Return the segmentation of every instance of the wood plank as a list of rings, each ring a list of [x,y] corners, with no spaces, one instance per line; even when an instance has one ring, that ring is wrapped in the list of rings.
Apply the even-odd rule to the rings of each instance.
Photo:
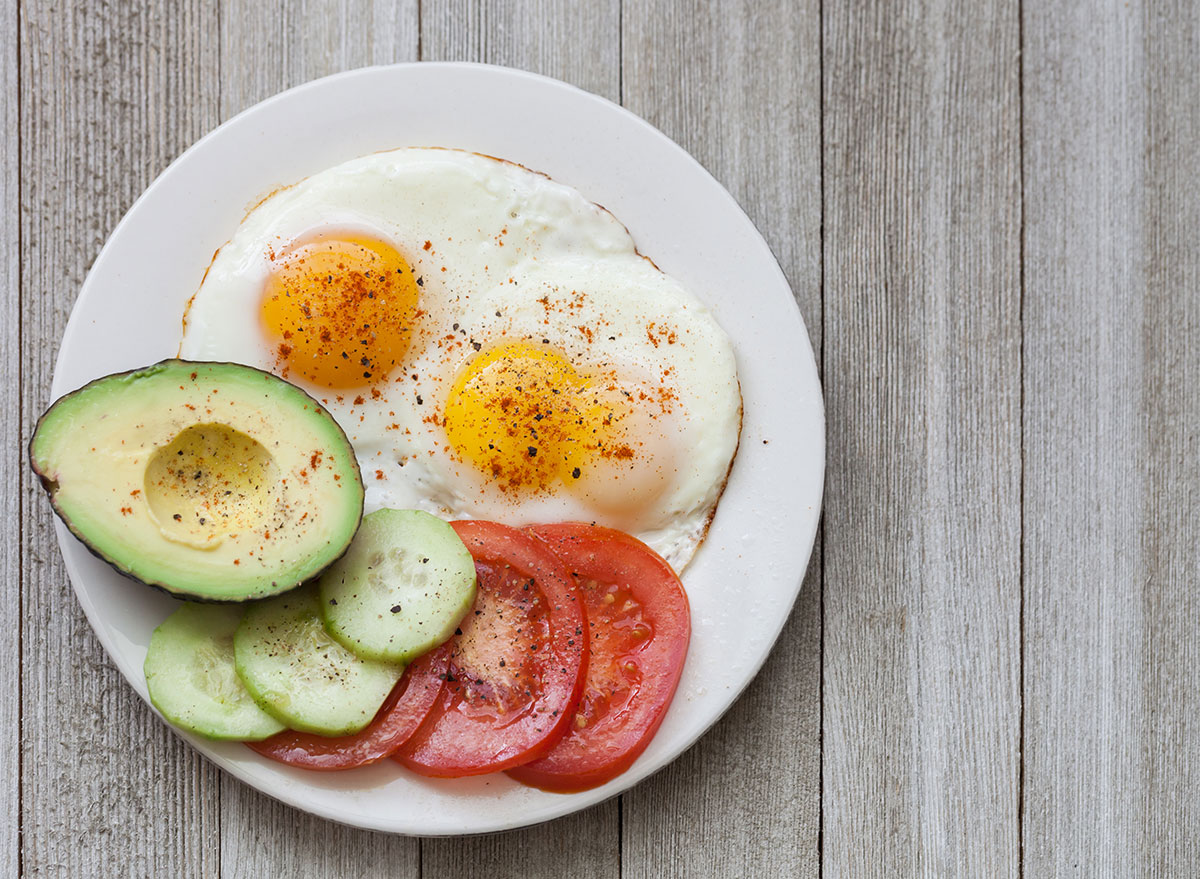
[[[220,34],[221,116],[222,120],[280,91],[325,75],[370,64],[415,60],[417,52],[417,0],[399,3],[342,0],[260,3],[255,0],[223,0]],[[418,840],[362,831],[316,818],[270,799],[229,776],[222,776],[221,875],[225,877],[299,876],[416,877],[420,873]]]
[[[825,359],[829,454],[825,506],[825,588],[823,852],[824,876],[1018,875],[1020,525],[1019,46],[1016,6],[994,2],[965,6],[943,1],[824,6]]]
[[[8,2],[0,10],[0,150],[3,156],[0,177],[0,324],[4,329],[4,346],[0,361],[0,410],[6,413],[20,412],[20,339],[19,236],[18,43],[16,3]],[[0,875],[19,876],[20,824],[20,638],[13,636],[0,652],[0,817]],[[4,522],[0,546],[0,576],[4,584],[19,584],[23,545],[21,541],[21,473],[25,467],[23,456],[10,453],[0,458],[0,516]],[[21,603],[19,593],[15,600],[11,596],[0,611],[0,624],[8,633],[21,633]],[[19,448],[21,431],[19,418],[6,417],[0,427],[0,444],[9,451]]]
[[[1196,181],[1200,179],[1200,7],[1181,2],[1162,15],[1158,7],[1144,6],[1147,107],[1147,142],[1144,201],[1145,249],[1140,260],[1147,279],[1141,344],[1147,355],[1141,382],[1146,418],[1145,486],[1142,493],[1143,603],[1148,623],[1141,662],[1144,685],[1140,706],[1145,725],[1143,793],[1125,800],[1141,818],[1139,830],[1144,862],[1150,875],[1184,875],[1200,864],[1200,803],[1193,793],[1200,789],[1200,596],[1196,587],[1200,566],[1200,448],[1197,444],[1200,400],[1194,390],[1200,386],[1200,199],[1196,198]]]
[[[512,877],[522,879],[559,879],[564,876],[578,876],[597,879],[620,876],[619,814],[616,799],[582,812],[539,825],[498,834],[422,840],[422,879],[440,879],[454,877],[461,879],[491,879],[495,877]]]
[[[1193,795],[1200,778],[1200,598],[1195,589],[1200,563],[1199,458],[1196,442],[1200,405],[1193,390],[1200,378],[1200,207],[1194,194],[1200,159],[1199,12],[1191,5],[1053,3],[1025,6],[1026,394],[1026,614],[1024,843],[1027,875],[1186,875],[1200,862],[1200,807]]]
[[[362,66],[410,61],[417,59],[418,0],[268,0],[222,0],[220,43],[222,121],[274,94],[313,79]]]
[[[619,97],[619,0],[577,4],[564,0],[535,0],[519,3],[423,0],[421,10],[421,60],[467,60],[516,67],[559,78],[616,101]],[[539,879],[573,874],[599,878],[620,876],[620,834],[618,801],[613,800],[585,812],[539,826],[491,836],[425,840],[422,845],[422,879],[505,876]]]
[[[241,879],[262,879],[266,877],[317,877],[367,879],[417,879],[420,875],[419,843],[416,839],[366,831],[338,824],[304,813],[282,804],[227,776],[222,775],[222,792],[220,876]]]
[[[46,403],[54,359],[69,310],[87,268],[123,212],[166,163],[216,122],[216,95],[205,75],[215,68],[216,3],[205,0],[85,7],[67,2],[24,3],[20,8],[21,318],[21,447]],[[216,773],[158,721],[109,663],[69,588],[42,491],[22,460],[20,486],[22,721],[22,875],[112,876],[117,875],[209,876],[216,872],[217,839]]]
[[[821,348],[820,233],[820,7],[814,0],[780,0],[723,7],[673,0],[636,0],[623,6],[623,103],[683,145],[729,189],[767,239],[791,283],[817,351]],[[727,716],[680,760],[624,797],[622,876],[817,876],[819,871],[821,568],[819,550],[812,560],[797,606],[765,668]]]
[[[615,101],[619,101],[619,34],[620,0],[600,0],[588,3],[572,3],[567,0],[523,0],[519,3],[477,0],[423,0],[421,7],[421,61],[473,61],[519,68],[560,79]]]

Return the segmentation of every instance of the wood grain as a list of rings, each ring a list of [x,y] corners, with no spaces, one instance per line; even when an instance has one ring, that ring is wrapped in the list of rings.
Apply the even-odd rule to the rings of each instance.
[[[421,61],[471,61],[515,67],[560,79],[619,102],[619,31],[620,0],[578,3],[561,0],[524,0],[520,3],[473,0],[423,0],[421,7]]]
[[[370,64],[415,60],[417,52],[417,5],[415,0],[399,3],[332,0],[262,3],[251,0],[223,0],[220,33],[221,118],[226,118],[282,90],[325,75]],[[227,775],[221,777],[221,876],[230,877],[306,875],[340,877],[416,877],[420,875],[419,842],[415,839],[372,833],[315,818],[273,800]]]
[[[46,403],[58,341],[85,271],[120,216],[170,159],[216,122],[216,100],[209,78],[215,69],[216,4],[192,0],[185,3],[148,3],[137,6],[86,7],[63,3],[24,3],[20,9],[21,315],[21,444]],[[52,528],[52,515],[36,481],[22,462],[20,487],[22,722],[22,874],[31,876],[214,875],[217,865],[216,772],[157,720],[109,663],[70,590]]]
[[[519,3],[489,2],[423,2],[421,8],[421,60],[477,61],[515,67],[559,78],[614,100],[619,100],[619,3],[615,0],[579,4],[564,0],[536,0]],[[422,847],[422,879],[457,879],[461,877],[515,877],[535,879],[580,875],[601,879],[621,876],[620,823],[618,802],[613,800],[585,812],[539,826],[486,837],[424,840]]]
[[[237,0],[221,0],[220,48],[221,121],[283,90],[326,75],[368,65],[417,60],[418,0]]]
[[[819,4],[808,0],[714,5],[687,0],[626,0],[622,8],[623,103],[683,145],[730,190],[768,241],[790,281],[818,352],[821,344],[820,237],[820,147]],[[726,717],[680,760],[624,796],[622,877],[819,875],[821,563],[816,552],[792,617],[762,672]]]
[[[461,877],[468,879],[558,879],[565,876],[578,876],[599,879],[622,876],[618,804],[613,800],[584,811],[540,825],[492,835],[422,840],[422,879]]]
[[[299,811],[279,803],[227,776],[222,776],[221,847],[220,866],[222,879],[262,879],[268,877],[317,877],[365,879],[416,879],[421,876],[419,843],[416,839],[372,832],[337,824]]]
[[[1143,658],[1144,686],[1134,710],[1144,718],[1143,792],[1137,799],[1149,805],[1139,815],[1144,870],[1151,875],[1184,875],[1200,864],[1200,802],[1194,794],[1200,787],[1200,594],[1200,434],[1200,300],[1200,74],[1200,7],[1180,2],[1164,10],[1144,6],[1147,107],[1144,200],[1141,211],[1145,246],[1140,261],[1147,278],[1141,343],[1146,354],[1141,390],[1146,400],[1144,486],[1142,496],[1140,538],[1145,569],[1141,599],[1148,627]]]
[[[1025,212],[1026,473],[1025,478],[1025,760],[1023,840],[1029,874],[1135,875],[1141,861],[1137,812],[1126,805],[1138,788],[1145,730],[1138,710],[1147,609],[1135,599],[1145,573],[1137,535],[1141,503],[1143,344],[1139,311],[1144,281],[1139,260],[1144,230],[1138,216],[1145,141],[1143,89],[1131,86],[1143,77],[1139,5],[1106,4],[1088,9],[1060,2],[1025,12]]]
[[[1200,406],[1193,388],[1200,377],[1200,204],[1195,193],[1199,162],[1200,16],[1193,5],[1057,3],[1025,7],[1026,399],[1025,846],[1027,875],[1188,875],[1200,864],[1199,809],[1193,794],[1200,776],[1200,598],[1197,594],[1200,466],[1197,443]]]
[[[905,2],[870,6],[824,5],[825,355],[829,451],[825,509],[825,593],[823,858],[826,877],[877,875],[1018,876],[1020,525],[1020,310],[1018,23],[1014,6],[998,3]]]
[[[18,60],[17,4],[7,2],[0,10],[0,153],[2,160],[0,178],[0,326],[4,326],[5,340],[0,359],[0,412],[13,413],[20,412],[20,284],[19,221]],[[21,604],[19,587],[15,596],[11,594],[0,610],[0,624],[6,632],[17,634],[0,648],[0,857],[0,874],[11,876],[20,874],[20,660]],[[24,545],[21,539],[21,474],[25,467],[24,453],[20,449],[21,419],[7,415],[0,426],[0,446],[7,451],[0,459],[0,518],[4,523],[0,543],[0,582],[19,585]]]

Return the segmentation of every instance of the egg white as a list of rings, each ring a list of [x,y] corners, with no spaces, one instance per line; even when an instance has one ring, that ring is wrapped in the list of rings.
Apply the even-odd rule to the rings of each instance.
[[[511,163],[453,150],[412,148],[374,154],[339,165],[275,194],[252,211],[214,260],[187,313],[180,357],[202,360],[231,360],[271,370],[277,356],[259,318],[262,292],[272,269],[272,255],[298,240],[326,233],[359,233],[387,242],[397,249],[422,280],[420,306],[424,313],[415,330],[406,365],[371,388],[332,391],[288,375],[325,404],[349,435],[363,471],[368,511],[382,506],[423,509],[446,518],[485,518],[517,525],[550,521],[595,521],[635,533],[680,571],[703,539],[737,446],[741,414],[736,366],[730,340],[698,299],[639,255],[625,227],[573,189]],[[637,417],[642,451],[627,477],[596,482],[592,491],[558,491],[513,498],[447,451],[445,432],[430,415],[440,411],[455,376],[478,351],[509,340],[543,341],[580,369],[609,369],[631,389],[666,389],[672,405]]]

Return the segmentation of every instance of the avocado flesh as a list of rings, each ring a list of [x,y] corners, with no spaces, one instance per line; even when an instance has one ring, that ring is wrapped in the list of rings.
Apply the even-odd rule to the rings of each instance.
[[[63,522],[92,552],[133,578],[175,594],[209,601],[243,601],[282,593],[319,574],[344,553],[358,527],[363,510],[363,485],[354,452],[344,433],[327,411],[300,389],[268,373],[236,364],[168,360],[143,369],[102,378],[58,400],[41,418],[31,443],[31,461]]]

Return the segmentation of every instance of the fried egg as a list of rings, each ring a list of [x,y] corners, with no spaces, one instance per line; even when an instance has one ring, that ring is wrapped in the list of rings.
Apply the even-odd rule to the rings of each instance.
[[[681,570],[703,540],[736,451],[741,421],[741,401],[732,344],[711,314],[694,295],[639,254],[624,226],[575,190],[512,163],[454,150],[413,148],[374,154],[329,169],[273,195],[252,210],[212,263],[186,314],[180,357],[232,361],[267,369],[303,387],[327,407],[352,440],[367,488],[367,507],[419,508],[446,518],[481,518],[517,525],[558,521],[597,522],[635,534]]]

